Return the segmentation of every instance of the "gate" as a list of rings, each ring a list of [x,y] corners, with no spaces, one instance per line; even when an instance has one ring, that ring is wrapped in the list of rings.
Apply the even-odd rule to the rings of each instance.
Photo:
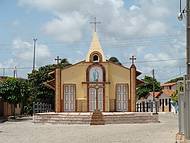
[[[33,114],[38,113],[51,112],[52,110],[51,104],[37,102],[36,104],[34,101],[33,106]]]

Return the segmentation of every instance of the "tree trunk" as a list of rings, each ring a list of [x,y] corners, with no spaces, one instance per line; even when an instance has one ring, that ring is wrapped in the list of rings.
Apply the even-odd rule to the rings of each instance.
[[[13,111],[14,116],[14,119],[16,119],[16,115],[15,110],[16,104],[14,102],[14,111],[13,109],[14,113]]]

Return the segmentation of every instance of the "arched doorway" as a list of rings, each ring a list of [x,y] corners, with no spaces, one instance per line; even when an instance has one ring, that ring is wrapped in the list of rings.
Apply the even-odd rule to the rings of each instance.
[[[105,83],[105,70],[103,66],[97,63],[97,64],[90,65],[87,70],[87,79],[88,85],[87,92],[88,98],[87,96],[88,102],[88,111],[93,112],[96,108],[96,95],[98,95],[98,108],[100,111],[104,111],[105,107],[105,89],[103,83],[104,81]],[[98,89],[95,88],[95,85],[98,85]]]

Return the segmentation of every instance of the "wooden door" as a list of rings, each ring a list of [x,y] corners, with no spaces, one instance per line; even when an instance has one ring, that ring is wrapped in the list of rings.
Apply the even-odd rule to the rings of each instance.
[[[76,89],[75,85],[64,85],[64,111],[67,112],[74,112],[75,110],[75,100],[76,96],[75,98],[76,95],[76,91],[75,93]]]
[[[128,88],[127,84],[117,84],[116,87],[116,111],[127,111],[128,109]]]
[[[89,111],[93,112],[96,108],[96,89],[94,88],[89,88]],[[103,111],[103,88],[99,88],[98,91],[98,109],[101,111]]]

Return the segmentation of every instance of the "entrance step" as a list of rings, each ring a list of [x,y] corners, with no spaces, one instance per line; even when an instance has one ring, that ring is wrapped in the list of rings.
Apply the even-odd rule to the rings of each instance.
[[[102,112],[98,110],[94,111],[96,112],[93,112],[91,119],[91,121],[90,125],[104,125],[105,123],[104,116]]]
[[[145,123],[157,123],[159,122],[157,114],[153,115],[152,113],[134,112],[103,112],[102,115],[99,115],[99,114],[92,116],[94,115],[90,112],[82,113],[56,113],[50,112],[52,113],[37,113],[33,115],[33,122],[36,123],[44,123],[63,124],[91,124],[92,119],[95,121],[99,120],[99,124],[126,124]]]

